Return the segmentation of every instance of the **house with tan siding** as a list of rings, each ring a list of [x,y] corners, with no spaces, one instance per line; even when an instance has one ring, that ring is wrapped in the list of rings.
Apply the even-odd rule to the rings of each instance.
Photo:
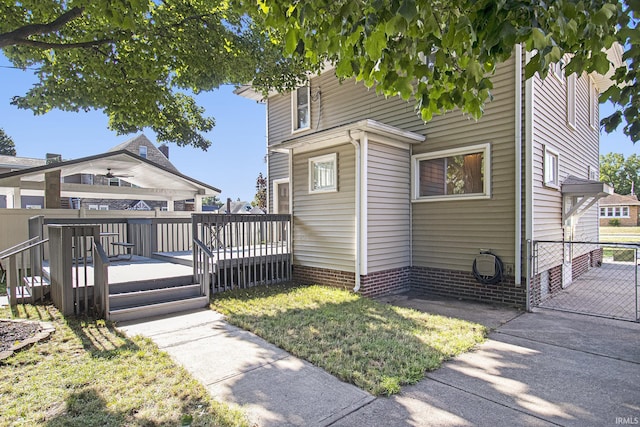
[[[477,121],[455,110],[424,124],[412,104],[397,97],[386,98],[352,80],[340,82],[331,69],[309,78],[307,84],[289,93],[272,94],[265,99],[248,85],[235,90],[238,95],[267,103],[268,212],[292,214],[293,272],[295,281],[341,286],[370,296],[413,289],[439,294],[523,306],[526,300],[527,262],[527,241],[537,239],[570,240],[577,237],[597,239],[598,231],[597,199],[607,194],[609,187],[597,180],[599,163],[598,94],[611,84],[605,76],[582,75],[565,77],[561,70],[545,79],[524,79],[524,68],[529,55],[518,47],[513,58],[500,65],[493,79],[493,100],[487,104],[482,118]],[[560,267],[568,261],[561,259],[555,261]]]
[[[627,195],[613,194],[604,198],[599,201],[600,211],[600,226],[610,226],[614,225],[625,226],[639,226],[639,210],[640,202],[635,194]]]

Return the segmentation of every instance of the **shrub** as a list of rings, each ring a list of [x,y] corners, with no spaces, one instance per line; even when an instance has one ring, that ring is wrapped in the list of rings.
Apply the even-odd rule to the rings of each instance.
[[[612,226],[617,227],[621,225],[620,220],[618,219],[610,219],[609,222],[609,226]]]

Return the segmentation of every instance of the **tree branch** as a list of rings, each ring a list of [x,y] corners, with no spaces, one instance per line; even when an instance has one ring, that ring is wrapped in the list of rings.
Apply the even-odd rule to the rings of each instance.
[[[24,39],[14,40],[14,43],[11,45],[20,46],[26,46],[38,48],[43,49],[65,49],[84,48],[88,48],[95,47],[110,43],[115,43],[115,40],[109,39],[64,44],[65,43],[55,43],[36,41]]]
[[[26,25],[8,33],[0,34],[0,48],[2,48],[18,44],[25,44],[20,42],[25,42],[29,36],[48,34],[57,31],[73,20],[81,16],[84,12],[84,8],[74,7],[51,22],[46,24],[32,24]],[[54,46],[59,49],[62,46]],[[95,44],[91,44],[88,46],[92,46]]]

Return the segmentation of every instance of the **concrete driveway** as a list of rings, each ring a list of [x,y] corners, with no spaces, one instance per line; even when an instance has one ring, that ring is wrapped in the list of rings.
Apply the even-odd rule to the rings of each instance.
[[[400,394],[389,398],[379,398],[332,424],[336,426],[527,426],[550,425],[575,426],[640,425],[640,324],[546,310],[524,313],[497,307],[409,294],[387,298],[387,302],[431,312],[473,320],[494,328],[487,341],[473,352],[462,355],[448,362],[415,386],[405,387]]]

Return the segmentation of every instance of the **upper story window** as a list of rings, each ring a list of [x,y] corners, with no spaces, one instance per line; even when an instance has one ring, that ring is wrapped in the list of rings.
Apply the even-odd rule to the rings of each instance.
[[[337,153],[314,157],[309,159],[309,193],[329,192],[333,192],[337,191]]]
[[[462,148],[414,155],[412,159],[413,175],[413,201],[426,201],[445,200],[463,198],[490,198],[490,144],[486,143]]]
[[[574,73],[567,77],[567,123],[570,128],[576,129],[576,85],[577,75]]]
[[[308,129],[310,128],[310,86],[303,86],[292,92],[292,132]]]
[[[147,156],[147,146],[143,146],[143,145],[139,147],[139,153],[140,157],[145,158],[146,160]]]
[[[121,183],[120,178],[109,178],[109,186],[121,186]]]
[[[548,187],[559,188],[559,155],[557,151],[552,150],[545,146],[544,153],[544,185]]]

